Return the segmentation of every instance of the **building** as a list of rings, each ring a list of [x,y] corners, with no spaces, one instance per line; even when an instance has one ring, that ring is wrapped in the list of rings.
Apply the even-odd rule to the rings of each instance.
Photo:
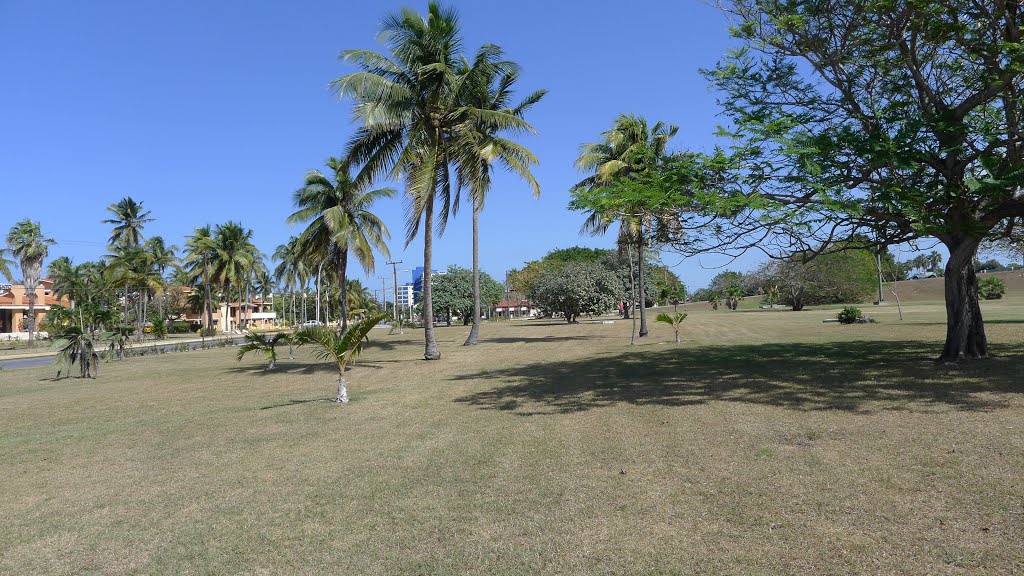
[[[244,303],[234,302],[224,302],[216,305],[212,315],[214,326],[219,333],[237,330],[272,328],[276,323],[276,313],[273,309],[273,301],[254,298],[248,302]],[[179,321],[186,321],[191,323],[198,329],[204,322],[202,309],[194,311],[186,307],[184,315]],[[189,287],[182,287],[182,291],[186,298],[190,295],[193,289]]]
[[[524,298],[519,300],[504,300],[497,303],[494,309],[495,315],[499,317],[510,317],[514,318],[525,317],[533,317],[538,315],[538,311]]]
[[[400,285],[397,288],[397,303],[400,308],[406,309],[414,305],[416,301],[415,296],[415,286],[411,283]]]
[[[422,300],[424,267],[420,266],[415,268],[412,272],[413,280],[412,284],[413,288],[414,303],[418,303]],[[445,274],[445,272],[439,272],[433,269],[431,273],[432,277]]]
[[[0,284],[0,333],[5,338],[23,339],[28,337],[26,318],[29,308],[28,295],[23,284]],[[70,306],[70,300],[66,298],[58,298],[52,291],[53,283],[49,278],[42,278],[35,290],[35,328],[37,332],[43,324],[48,310],[54,305]]]

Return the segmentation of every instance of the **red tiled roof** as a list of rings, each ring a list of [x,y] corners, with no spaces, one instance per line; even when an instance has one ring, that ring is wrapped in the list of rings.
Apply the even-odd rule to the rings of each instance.
[[[511,300],[513,301],[506,300],[498,302],[495,306],[498,307],[531,307],[530,303],[524,299],[522,300]]]

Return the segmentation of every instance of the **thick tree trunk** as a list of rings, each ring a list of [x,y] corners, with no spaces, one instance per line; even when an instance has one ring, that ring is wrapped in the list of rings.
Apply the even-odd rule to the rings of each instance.
[[[947,332],[945,344],[938,361],[956,363],[966,358],[980,358],[988,356],[987,340],[979,302],[977,277],[973,261],[979,244],[979,240],[954,237],[942,239],[951,253],[945,269],[945,300],[947,315]]]
[[[425,347],[424,359],[429,360],[437,360],[441,358],[435,338],[434,329],[434,313],[432,299],[432,243],[434,208],[434,196],[432,192],[427,199],[424,209],[424,256],[423,289],[423,304]]]
[[[348,249],[342,250],[337,263],[336,271],[340,286],[340,306],[341,326],[342,332],[346,332],[348,328],[348,312],[347,289],[347,269]]]
[[[336,398],[336,402],[341,403],[348,403],[349,399],[347,391],[346,382],[344,376],[344,368],[339,368],[338,393]]]
[[[477,198],[474,198],[474,202],[472,218],[472,260],[473,294],[474,300],[473,309],[472,328],[463,346],[471,346],[477,343],[480,329],[481,303],[479,266],[479,202]]]
[[[641,227],[640,234],[640,238],[637,257],[638,261],[637,289],[639,293],[637,299],[639,303],[639,313],[640,325],[638,335],[640,337],[645,337],[648,333],[647,319],[645,310],[646,304],[646,288],[644,266],[644,249],[643,230]]]

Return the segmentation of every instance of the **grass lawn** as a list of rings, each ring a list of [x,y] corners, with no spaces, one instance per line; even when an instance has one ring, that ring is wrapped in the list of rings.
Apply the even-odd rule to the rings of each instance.
[[[900,323],[894,306],[864,308],[880,323],[850,326],[821,323],[836,311],[691,311],[680,347],[672,344],[671,328],[657,323],[639,346],[628,347],[629,323],[573,325],[542,321],[485,324],[479,347],[461,347],[468,328],[439,328],[442,362],[423,362],[419,331],[393,337],[378,329],[362,360],[349,374],[351,404],[334,405],[335,373],[302,353],[266,374],[257,356],[237,364],[232,348],[138,358],[100,366],[99,380],[51,380],[53,369],[0,370],[0,572],[8,574],[881,574],[1009,574],[1024,570],[1024,301],[1011,287],[1011,299],[983,304],[995,358],[958,367],[934,365],[945,327],[942,302],[910,299]]]

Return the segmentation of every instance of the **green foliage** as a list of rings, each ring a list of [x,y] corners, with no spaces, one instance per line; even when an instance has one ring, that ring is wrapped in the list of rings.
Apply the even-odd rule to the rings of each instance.
[[[124,359],[126,355],[126,351],[131,348],[131,337],[134,332],[134,328],[129,326],[117,326],[109,334],[104,335],[108,341],[107,360],[120,359]]]
[[[185,334],[191,332],[191,323],[183,321],[172,322],[170,333],[175,334]]]
[[[572,262],[546,270],[540,275],[528,296],[529,300],[547,312],[563,314],[567,322],[574,323],[580,314],[602,314],[611,311],[624,297],[621,281],[611,272],[597,263]]]
[[[851,306],[847,306],[840,311],[837,316],[838,321],[842,324],[851,324],[859,322],[864,317],[863,313],[859,308]]]
[[[151,324],[151,335],[156,339],[161,340],[166,338],[168,331],[168,322],[162,318],[156,318]]]
[[[1005,282],[999,278],[993,277],[983,279],[979,283],[979,294],[983,299],[988,300],[1000,299],[1006,294],[1007,290]]]
[[[675,334],[675,342],[680,343],[680,333],[681,325],[688,315],[686,312],[678,312],[673,314],[659,313],[656,318],[656,321],[670,325],[673,329]]]
[[[790,306],[795,310],[801,310],[808,305],[854,303],[863,301],[877,287],[877,267],[874,255],[868,250],[851,249],[820,254],[804,263],[802,254],[795,254],[785,261],[773,260],[761,266],[751,277],[761,286],[777,287],[779,301]]]
[[[245,355],[251,352],[258,352],[263,354],[268,363],[266,370],[272,370],[275,366],[278,357],[276,347],[279,343],[288,341],[290,335],[283,333],[278,333],[271,335],[260,334],[252,332],[247,332],[244,338],[244,343],[239,347],[236,357],[238,361],[241,361]]]
[[[90,377],[95,379],[98,367],[99,358],[93,337],[77,326],[71,326],[54,337],[54,345],[57,350],[55,363],[58,367],[57,378],[63,373],[69,376],[71,367],[77,363],[80,369],[80,378],[86,378]]]
[[[448,309],[460,317],[465,325],[471,322],[474,307],[472,270],[452,265],[445,274],[435,276],[433,287],[433,299],[435,311],[440,312]],[[480,276],[481,307],[485,309],[499,302],[504,297],[504,287],[482,270]]]

